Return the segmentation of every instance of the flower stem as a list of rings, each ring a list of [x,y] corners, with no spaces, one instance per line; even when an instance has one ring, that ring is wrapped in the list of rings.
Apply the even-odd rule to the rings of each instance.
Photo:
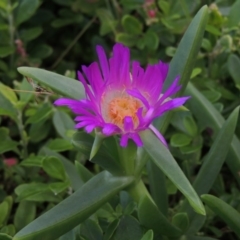
[[[23,148],[23,152],[22,157],[25,158],[28,156],[28,152],[27,147],[28,142],[25,135],[23,122],[22,121],[22,114],[19,110],[18,114],[17,119],[18,117],[18,122],[17,124],[21,138]]]
[[[137,182],[137,183],[130,188],[129,187],[128,192],[135,202],[139,203],[140,199],[144,196],[146,196],[152,200],[154,202],[145,185],[141,179]]]

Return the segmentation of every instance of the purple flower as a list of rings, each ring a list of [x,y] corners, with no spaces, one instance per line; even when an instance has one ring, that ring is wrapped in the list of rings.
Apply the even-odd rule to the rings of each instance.
[[[100,68],[98,62],[94,62],[88,67],[82,66],[83,74],[78,71],[78,78],[84,86],[86,94],[86,99],[78,100],[63,98],[56,100],[54,104],[58,106],[65,105],[69,107],[77,116],[75,119],[77,129],[84,128],[86,132],[90,133],[96,128],[100,129],[104,135],[108,136],[117,134],[121,136],[120,143],[121,147],[127,147],[129,137],[140,147],[143,145],[139,132],[150,128],[163,144],[167,147],[167,143],[161,133],[151,124],[154,119],[162,115],[167,111],[179,107],[184,104],[189,97],[182,97],[171,99],[170,97],[179,91],[181,87],[178,84],[180,78],[178,77],[174,80],[171,86],[162,94],[163,85],[168,73],[169,66],[161,61],[156,64],[147,66],[146,71],[141,67],[139,62],[133,61],[130,66],[130,49],[118,43],[113,48],[113,56],[108,60],[102,46],[97,46],[96,50],[99,58]]]

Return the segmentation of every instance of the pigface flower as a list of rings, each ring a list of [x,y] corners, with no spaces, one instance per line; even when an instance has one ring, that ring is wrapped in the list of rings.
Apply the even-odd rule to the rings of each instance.
[[[189,97],[182,97],[171,99],[170,97],[180,90],[181,86],[178,85],[179,77],[175,79],[170,87],[162,94],[162,90],[164,82],[168,73],[168,65],[162,62],[152,65],[148,65],[145,70],[141,67],[139,62],[133,61],[130,66],[130,49],[118,43],[113,48],[113,56],[108,60],[102,46],[97,46],[96,50],[98,55],[100,66],[97,62],[93,62],[89,67],[82,66],[82,73],[78,71],[78,77],[85,89],[86,95],[86,99],[77,100],[65,98],[61,98],[55,101],[55,105],[59,106],[64,105],[68,106],[77,116],[75,119],[77,129],[84,128],[86,132],[90,133],[96,128],[100,129],[104,135],[108,136],[117,134],[121,136],[120,143],[121,147],[126,147],[128,143],[128,139],[132,139],[140,148],[143,144],[139,132],[150,128],[163,144],[167,146],[165,139],[157,129],[151,124],[154,119],[161,116],[167,111],[179,107],[184,104]]]

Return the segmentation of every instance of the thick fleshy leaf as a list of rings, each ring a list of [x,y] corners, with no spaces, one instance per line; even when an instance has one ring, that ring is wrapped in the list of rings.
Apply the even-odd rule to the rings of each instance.
[[[239,113],[239,107],[234,110],[230,116],[224,124],[222,128],[219,132],[208,154],[204,160],[204,162],[193,184],[195,191],[200,195],[208,193],[215,181],[220,171],[225,160],[231,144],[236,126]],[[189,218],[191,223],[188,232],[189,234],[197,232],[201,227],[204,219],[200,216],[194,213],[188,206],[185,201],[183,205],[182,211],[187,211]]]
[[[40,1],[38,0],[24,0],[20,1],[18,6],[17,7],[15,14],[15,23],[17,26],[26,21],[35,13],[40,4]]]
[[[109,224],[106,230],[104,235],[104,239],[102,240],[110,240],[112,236],[116,230],[118,226],[120,221],[119,219],[115,219],[114,221]]]
[[[48,71],[41,69],[29,67],[19,67],[18,70],[23,76],[26,76],[50,88],[55,92],[67,97],[76,99],[80,99],[85,98],[85,92],[82,84],[78,81],[71,78],[66,77],[62,75],[57,74],[53,72]]]
[[[55,239],[59,237],[73,228],[86,219],[91,215],[99,208],[121,190],[130,185],[134,181],[134,177],[115,177],[105,171],[100,173],[91,179],[72,195],[32,222],[15,235],[13,239],[16,240],[43,240],[50,240]]]
[[[27,201],[21,201],[19,204],[17,209],[15,213],[14,220],[14,225],[17,231],[21,229],[27,225],[28,224],[35,219],[36,215],[36,203]]]
[[[233,54],[231,54],[228,58],[227,64],[228,70],[236,85],[239,85],[240,83],[240,59],[237,55]],[[240,4],[240,1],[239,2]]]
[[[0,233],[0,240],[10,240],[13,238],[7,234],[3,233]]]
[[[105,138],[104,142],[100,147],[99,149],[96,157],[93,157],[92,162],[96,163],[108,171],[114,174],[115,175],[123,175],[124,171],[119,162],[118,157],[119,156],[113,157],[115,155],[110,153],[116,148],[116,144],[114,139],[109,137]],[[88,157],[90,155],[94,140],[94,137],[89,134],[85,132],[78,132],[73,135],[73,137],[72,142],[75,147]],[[108,149],[111,148],[110,150]]]
[[[15,105],[16,104],[18,100],[16,95],[14,91],[12,89],[5,85],[1,83],[0,84],[0,91],[3,96],[9,100],[12,104],[13,105]]]
[[[89,160],[92,160],[95,155],[96,155],[102,144],[105,138],[105,136],[103,134],[99,133],[95,133],[95,136],[94,141],[92,146]]]
[[[46,104],[43,104],[37,109],[35,114],[31,116],[30,116],[26,122],[26,123],[30,123],[30,124],[34,123],[38,123],[42,121],[45,121],[49,116],[52,112],[52,108],[49,104],[45,103]]]
[[[63,111],[59,110],[55,110],[53,117],[53,123],[56,130],[60,136],[66,139],[71,139],[71,134],[74,133],[74,126],[75,124],[71,117],[66,113]]]
[[[187,87],[185,92],[186,94],[191,96],[191,100],[188,102],[188,106],[190,110],[195,116],[201,124],[202,125],[211,129],[213,133],[213,138],[215,139],[218,132],[219,132],[223,125],[225,121],[223,117],[217,110],[191,83],[189,83]],[[239,176],[240,168],[240,142],[236,136],[234,135],[226,161],[227,164],[239,185],[240,185],[240,180]]]
[[[72,188],[75,190],[79,189],[83,184],[83,182],[80,177],[77,171],[77,170],[70,160],[66,159],[65,157],[60,154],[56,153],[56,152],[49,149],[45,147],[41,149],[41,153],[44,155],[58,157],[56,158],[60,159],[64,167],[65,172],[67,175],[70,181]]]
[[[73,147],[70,141],[68,140],[66,140],[61,138],[58,138],[51,140],[46,144],[48,148],[54,151],[59,152],[63,152],[69,150],[71,150]]]
[[[13,106],[12,102],[8,99],[1,93],[0,94],[0,116],[2,115],[11,117],[16,123],[18,120],[17,115],[17,111],[15,107]]]
[[[173,224],[184,232],[186,231],[189,225],[189,219],[187,213],[183,212],[180,212],[173,216],[172,221]]]
[[[240,7],[240,0],[236,0],[232,5],[229,13],[228,20],[227,25],[228,23],[228,27],[237,27],[240,21],[239,9]]]
[[[126,215],[121,217],[118,225],[111,239],[133,239],[140,239],[143,233],[143,231],[141,227],[139,222],[133,216],[129,215]],[[97,238],[93,239],[94,240]],[[98,239],[100,240],[100,238]]]
[[[162,171],[158,168],[154,162],[150,161],[148,161],[147,165],[147,169],[148,173],[149,183],[151,195],[158,208],[161,212],[163,214],[166,216],[168,215],[168,197],[166,185],[166,181],[165,176]]]
[[[148,230],[141,239],[142,240],[153,240],[154,235],[152,230]]]
[[[93,173],[90,172],[89,169],[77,161],[75,161],[75,165],[80,177],[84,183],[88,181],[94,176]]]
[[[175,79],[177,75],[181,77],[180,82],[182,89],[178,92],[178,96],[182,94],[188,82],[192,72],[198,52],[202,42],[203,35],[206,25],[208,17],[208,6],[203,6],[198,12],[193,19],[179,44],[176,52],[171,62],[170,63],[170,67],[167,79],[164,85],[165,89],[169,87],[174,79]]]
[[[9,206],[7,201],[3,201],[0,205],[0,215],[1,213],[0,217],[0,221],[1,227],[2,225],[5,221],[7,217],[9,209]]]
[[[53,178],[61,180],[65,180],[66,178],[66,174],[63,165],[62,161],[55,157],[51,156],[44,158],[42,164],[43,169],[47,174]]]
[[[212,211],[220,217],[221,217],[223,221],[227,223],[227,224],[237,235],[240,239],[240,230],[239,225],[240,217],[240,213],[235,209],[231,206],[222,200],[214,196],[207,194],[201,196],[202,199]]]
[[[173,237],[178,237],[182,235],[182,231],[169,222],[167,218],[159,211],[157,207],[153,202],[148,196],[143,196],[145,197],[142,197],[139,203],[138,210],[138,215],[140,223],[144,226],[150,229],[152,229],[156,232],[166,236]]]
[[[33,183],[28,183],[19,185],[15,188],[15,192],[17,196],[18,196],[16,200],[18,201],[27,200],[25,201],[39,202],[43,202],[47,201],[52,202],[56,202],[58,203],[61,199],[60,197],[53,194],[50,190],[48,184],[37,182],[36,183],[32,182]]]
[[[203,6],[198,12],[195,16],[192,21],[179,44],[176,52],[173,58],[170,63],[170,67],[168,75],[164,85],[164,89],[167,89],[171,85],[173,81],[177,76],[181,76],[180,83],[182,86],[181,90],[177,93],[177,97],[178,96],[182,95],[191,75],[199,49],[201,45],[204,31],[206,26],[208,15],[208,10],[207,6]],[[160,127],[162,131],[165,130],[169,123],[171,115],[168,112],[164,117],[160,118],[156,121],[156,126]]]
[[[142,140],[143,140],[145,149],[148,153],[152,160],[166,175],[183,194],[187,198],[189,202],[196,212],[200,214],[205,215],[205,210],[203,205],[197,194],[194,190],[190,183],[173,157],[169,151],[158,139],[151,131],[148,130],[141,133]]]

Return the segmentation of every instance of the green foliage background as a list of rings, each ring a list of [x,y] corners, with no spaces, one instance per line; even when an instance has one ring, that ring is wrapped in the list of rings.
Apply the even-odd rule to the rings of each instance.
[[[240,167],[240,120],[237,120],[238,108],[234,110],[240,103],[239,93],[240,87],[240,0],[226,0],[211,1],[197,0],[158,0],[154,1],[134,0],[11,0],[0,0],[0,170],[0,240],[11,239],[16,233],[35,219],[69,196],[91,179],[89,186],[99,183],[107,184],[110,178],[113,184],[108,186],[113,192],[103,189],[103,196],[98,205],[111,195],[111,199],[91,216],[69,232],[61,236],[58,240],[94,240],[99,239],[121,240],[175,239],[200,240],[223,239],[236,240],[240,235],[240,191]],[[142,178],[157,205],[146,212],[144,206],[149,206],[149,199],[143,199],[140,205],[135,204],[126,191],[115,194],[128,185],[131,179],[115,179],[103,172],[99,178],[94,176],[103,169],[98,165],[102,158],[110,161],[114,146],[111,139],[107,140],[106,145],[99,153],[99,158],[88,161],[93,141],[93,137],[82,132],[75,134],[73,116],[66,108],[56,108],[51,104],[58,96],[60,87],[48,89],[49,75],[42,79],[43,86],[55,94],[37,94],[16,91],[34,91],[32,87],[17,71],[18,66],[38,67],[61,74],[70,79],[76,78],[76,71],[83,65],[87,65],[96,59],[95,48],[97,44],[103,45],[110,56],[114,42],[121,42],[131,48],[131,58],[139,60],[143,66],[162,60],[169,63],[174,56],[182,37],[196,13],[205,4],[209,7],[207,24],[199,52],[194,57],[196,61],[184,94],[193,96],[186,106],[191,111],[177,111],[172,113],[169,126],[163,126],[161,119],[155,123],[165,134],[170,146],[170,151],[197,193],[201,195],[209,192],[217,197],[205,194],[202,198],[206,206],[207,217],[202,217],[195,214],[177,188],[156,166],[157,161],[147,162]],[[72,211],[82,211],[76,202]],[[79,201],[86,192],[82,191],[78,193]],[[146,145],[154,148],[154,144],[145,141]],[[160,211],[159,215],[153,214]]]

